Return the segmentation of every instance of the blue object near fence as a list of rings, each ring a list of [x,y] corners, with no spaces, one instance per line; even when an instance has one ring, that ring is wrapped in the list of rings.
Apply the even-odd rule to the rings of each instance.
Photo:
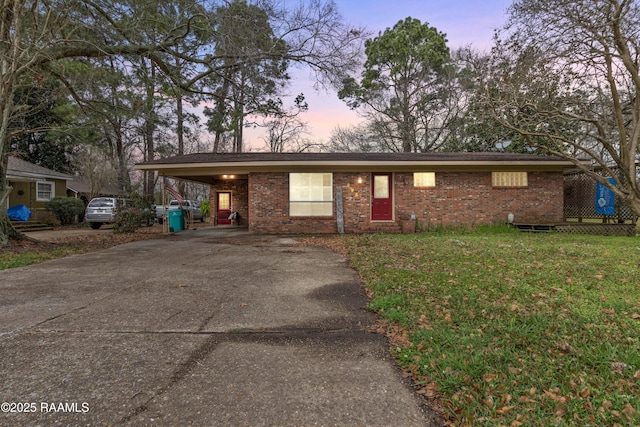
[[[598,182],[596,186],[595,209],[597,214],[604,215],[615,215],[615,195],[611,189],[604,185]],[[611,184],[615,186],[615,178],[608,178],[608,180]]]
[[[21,204],[9,208],[7,212],[8,212],[8,216],[10,220],[19,221],[28,221],[31,215],[31,211],[23,204]]]
[[[168,213],[169,226],[171,231],[176,232],[184,230],[184,220],[183,213],[182,209],[178,209],[174,210],[169,210]]]

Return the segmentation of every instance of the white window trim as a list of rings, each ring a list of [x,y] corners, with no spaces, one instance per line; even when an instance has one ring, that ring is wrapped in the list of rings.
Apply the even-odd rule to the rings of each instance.
[[[45,202],[49,201],[55,197],[55,182],[51,181],[37,181],[36,184],[36,201],[41,201]],[[48,198],[42,198],[39,196],[40,192],[39,188],[40,184],[46,184],[51,186],[50,197]]]

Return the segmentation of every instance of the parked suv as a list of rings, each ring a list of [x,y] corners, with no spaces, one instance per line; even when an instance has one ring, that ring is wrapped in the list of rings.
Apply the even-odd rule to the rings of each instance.
[[[130,201],[126,199],[106,197],[101,197],[97,198],[93,198],[86,207],[85,214],[85,221],[94,229],[99,229],[101,225],[115,222],[117,210],[129,205]]]

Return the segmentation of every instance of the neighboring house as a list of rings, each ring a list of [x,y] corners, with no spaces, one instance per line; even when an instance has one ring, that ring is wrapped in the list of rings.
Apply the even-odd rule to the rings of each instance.
[[[157,171],[160,175],[212,185],[211,212],[216,224],[227,224],[229,212],[237,212],[242,223],[253,233],[334,233],[342,231],[346,233],[395,232],[412,232],[417,227],[505,223],[511,213],[519,223],[555,223],[563,221],[563,170],[572,167],[571,162],[560,158],[525,154],[495,153],[257,153],[219,154],[206,153],[179,156],[137,164],[136,169]]]
[[[91,195],[91,186],[83,177],[77,176],[73,176],[71,180],[67,184],[67,196],[70,197],[80,198],[85,202],[85,206],[90,201]],[[116,185],[106,185],[100,189],[96,195],[96,197],[109,196],[119,196],[121,193]]]
[[[7,176],[8,184],[13,188],[8,199],[7,208],[22,204],[28,207],[32,211],[31,219],[46,221],[50,220],[52,216],[50,212],[46,210],[45,205],[48,201],[55,197],[66,197],[67,181],[73,178],[72,176],[54,171],[31,163],[10,155],[8,159],[8,165]]]

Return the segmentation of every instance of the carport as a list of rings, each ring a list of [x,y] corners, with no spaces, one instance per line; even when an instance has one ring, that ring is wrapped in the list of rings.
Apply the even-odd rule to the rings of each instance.
[[[198,162],[193,163],[191,159],[182,158],[194,156],[183,156],[179,158],[173,158],[163,159],[136,165],[136,169],[146,171],[157,171],[160,179],[169,178],[194,182],[211,186],[210,202],[213,225],[222,225],[231,224],[230,214],[235,211],[241,225],[248,225],[248,182],[249,170],[236,165],[224,163]]]

